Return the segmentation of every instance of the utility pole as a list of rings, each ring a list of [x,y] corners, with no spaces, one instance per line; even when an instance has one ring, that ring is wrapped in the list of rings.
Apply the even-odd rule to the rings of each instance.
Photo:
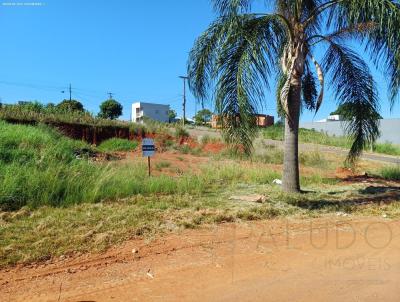
[[[113,93],[111,92],[106,93],[109,95],[109,99],[112,99]]]
[[[72,87],[70,82],[68,90],[69,92],[69,101],[73,100],[72,99]],[[64,89],[62,92],[61,90],[61,93],[65,93]]]
[[[186,76],[179,76],[179,78],[183,79],[183,115],[182,124],[185,125],[186,113],[186,80],[189,78]]]

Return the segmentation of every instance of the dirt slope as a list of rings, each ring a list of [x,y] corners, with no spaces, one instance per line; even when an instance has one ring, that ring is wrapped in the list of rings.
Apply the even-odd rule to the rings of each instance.
[[[312,220],[277,220],[244,224],[229,224],[198,230],[191,230],[169,235],[153,241],[133,240],[102,255],[86,255],[78,258],[60,260],[52,264],[18,268],[0,272],[0,301],[342,301],[400,301],[400,222],[380,219],[352,219],[332,217]],[[137,249],[138,253],[132,253],[132,249]]]

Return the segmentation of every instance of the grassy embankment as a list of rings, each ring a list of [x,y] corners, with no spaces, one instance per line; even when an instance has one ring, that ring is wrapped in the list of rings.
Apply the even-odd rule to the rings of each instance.
[[[69,139],[46,126],[32,126],[12,125],[0,121],[0,239],[0,266],[46,259],[70,253],[103,250],[111,245],[133,237],[182,228],[194,227],[204,223],[216,223],[227,221],[262,219],[288,215],[305,216],[317,216],[327,213],[342,211],[348,213],[386,213],[390,217],[399,217],[400,209],[396,203],[389,203],[383,206],[372,202],[366,205],[360,205],[359,200],[369,198],[378,200],[381,196],[375,192],[366,191],[365,184],[338,184],[338,180],[327,174],[327,170],[336,165],[320,155],[317,161],[314,156],[304,157],[302,168],[310,171],[302,176],[303,188],[309,190],[309,194],[283,194],[278,186],[272,184],[273,179],[280,178],[280,169],[267,158],[232,160],[223,155],[219,158],[209,158],[209,162],[201,166],[199,173],[186,172],[175,176],[160,175],[148,178],[145,164],[139,162],[94,162],[84,153],[97,152],[92,147],[82,142]],[[267,195],[267,202],[262,204],[246,203],[228,199],[233,195],[255,193]],[[112,140],[105,149],[117,149],[129,143]],[[161,170],[171,168],[169,164],[161,162],[157,168]],[[395,169],[389,176],[398,175]],[[175,151],[178,159],[179,148]]]
[[[351,141],[349,138],[340,136],[330,136],[325,133],[312,130],[300,128],[299,133],[299,142],[306,143],[310,143],[333,146],[338,147],[349,149],[351,146]],[[372,148],[373,152],[391,155],[400,156],[400,146],[394,144],[388,143],[375,143]],[[274,126],[263,129],[262,134],[264,138],[276,140],[283,140],[284,134],[284,130],[282,126]],[[371,151],[371,148],[369,148],[365,151]]]

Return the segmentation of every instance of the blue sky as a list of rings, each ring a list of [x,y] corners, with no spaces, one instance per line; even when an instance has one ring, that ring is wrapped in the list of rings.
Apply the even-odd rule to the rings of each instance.
[[[41,6],[0,6],[0,97],[3,103],[11,103],[21,100],[38,100],[44,103],[51,102],[57,103],[68,96],[61,93],[71,82],[73,90],[73,98],[80,100],[88,110],[96,113],[101,102],[107,98],[107,92],[115,92],[115,98],[124,105],[124,119],[130,119],[130,104],[135,101],[154,102],[168,104],[181,115],[182,80],[177,77],[185,73],[187,57],[195,39],[215,17],[208,0],[154,0],[150,1],[128,0],[48,0],[42,2]],[[386,86],[382,75],[376,72],[376,79],[380,87],[382,102],[382,115],[387,118],[400,118],[400,103],[390,112],[385,91]],[[315,119],[322,119],[337,107],[333,99],[328,92],[322,107]],[[263,112],[275,115],[275,95],[268,92]],[[192,117],[196,109],[194,96],[188,94],[188,115]],[[302,117],[304,121],[313,119],[314,113],[304,113]]]

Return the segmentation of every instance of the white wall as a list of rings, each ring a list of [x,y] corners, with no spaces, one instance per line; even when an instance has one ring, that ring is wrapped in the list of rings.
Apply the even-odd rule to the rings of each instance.
[[[400,119],[381,119],[380,122],[380,128],[381,136],[379,137],[378,142],[390,142],[396,144],[400,144]],[[310,122],[300,123],[300,127],[308,129],[314,129],[318,131],[322,131],[326,132],[330,135],[342,136],[345,135],[344,126],[345,128],[345,122],[335,121],[331,121],[327,122]]]
[[[164,122],[169,122],[168,113],[169,109],[169,105],[157,104],[151,103],[137,102],[139,103],[134,103],[132,106],[132,121],[135,122],[142,122],[142,120],[138,121],[137,118],[141,119],[143,117],[147,117],[157,121]],[[136,109],[140,107],[139,115],[136,114]]]

